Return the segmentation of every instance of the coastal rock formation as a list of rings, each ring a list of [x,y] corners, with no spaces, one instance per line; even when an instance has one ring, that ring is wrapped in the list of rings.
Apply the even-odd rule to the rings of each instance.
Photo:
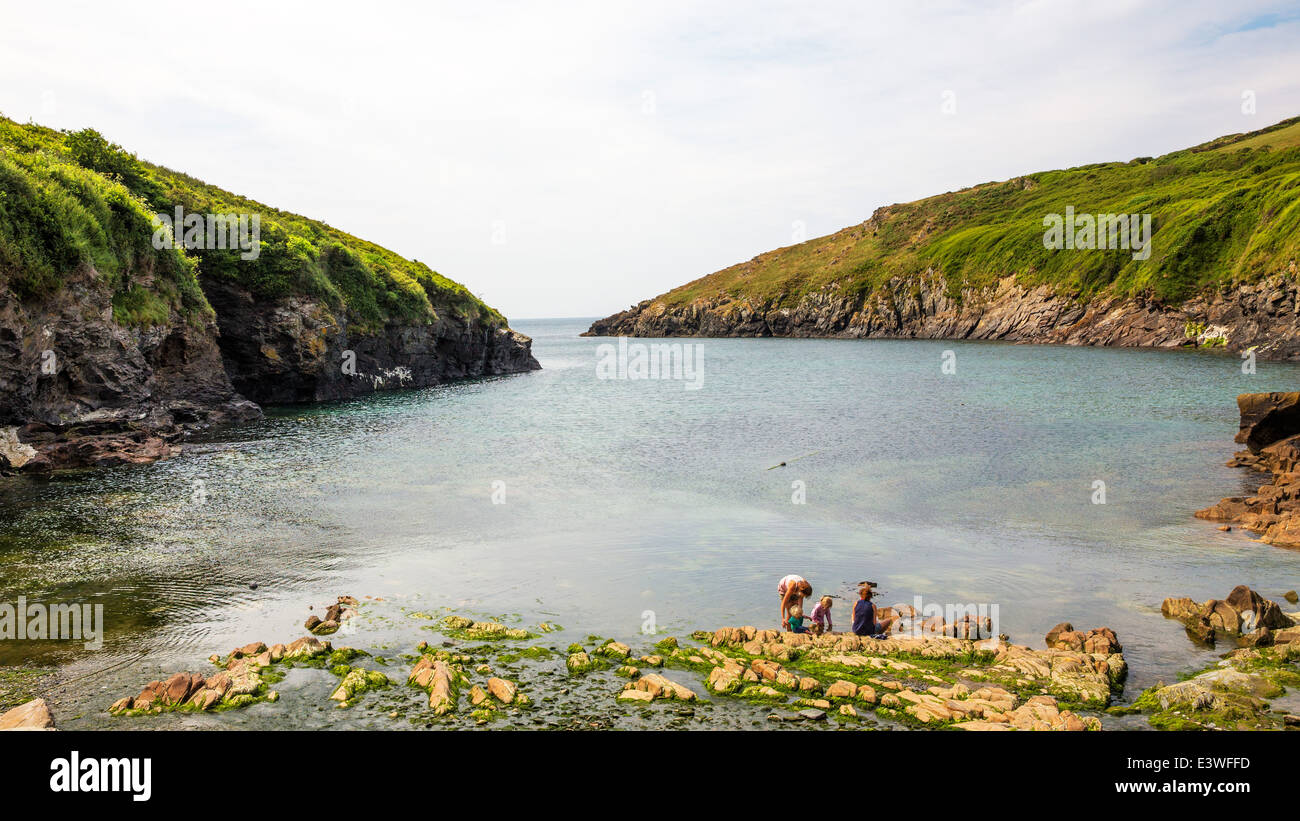
[[[519,372],[538,368],[527,338],[510,330],[506,319],[462,286],[418,262],[299,215],[264,206],[166,168],[148,164],[91,129],[70,133],[0,117],[0,152],[6,169],[0,180],[0,270],[0,472],[28,472],[148,462],[173,456],[186,432],[259,417],[257,402],[301,402],[352,397],[387,389],[428,386],[463,377]]]
[[[1083,635],[1107,637],[1108,643],[1097,652],[1056,648],[1036,650],[997,639],[979,641],[942,636],[894,636],[878,639],[847,634],[809,635],[758,629],[748,625],[695,634],[709,647],[673,649],[670,657],[708,671],[705,685],[712,693],[777,700],[789,693],[823,693],[827,700],[845,699],[902,712],[924,724],[974,719],[1015,724],[1011,712],[1019,702],[1013,691],[1052,696],[1075,704],[1103,708],[1122,689],[1128,668],[1113,632],[1104,627]],[[1020,717],[1030,725],[1040,722],[1050,729],[1067,723],[1072,730],[1090,727],[1093,722],[1075,721],[1060,711],[1050,722],[1033,707]],[[828,682],[805,673],[809,668],[840,673]],[[947,662],[958,666],[947,677],[936,675],[935,664]],[[738,659],[725,653],[729,647],[745,654]],[[925,665],[910,663],[909,658],[926,661]]]
[[[955,298],[941,274],[930,268],[918,278],[895,277],[870,296],[846,292],[835,284],[803,296],[794,306],[783,306],[776,300],[723,295],[678,303],[656,297],[593,323],[585,336],[672,337],[771,337],[879,339],[964,339],[1076,345],[1171,348],[1204,346],[1239,351],[1254,347],[1259,358],[1300,360],[1300,321],[1295,313],[1300,300],[1300,286],[1294,277],[1279,276],[1252,284],[1202,294],[1173,307],[1147,298],[1100,298],[1083,302],[1060,294],[1045,285],[1026,287],[1009,275],[988,288],[965,289]]]
[[[1227,465],[1247,468],[1271,475],[1250,497],[1226,497],[1215,505],[1195,512],[1197,518],[1239,525],[1245,529],[1260,534],[1261,541],[1283,547],[1296,548],[1300,545],[1300,487],[1300,392],[1282,393],[1241,394],[1237,399],[1240,415],[1240,425],[1234,441],[1247,445],[1247,450],[1236,453]]]
[[[620,696],[645,701],[651,701],[655,699],[672,699],[682,701],[694,701],[697,697],[696,693],[689,688],[660,674],[653,673],[640,677],[635,681],[627,684],[624,691]],[[644,693],[644,696],[632,695],[635,693]]]
[[[261,409],[235,392],[222,366],[215,321],[174,315],[166,323],[144,327],[124,327],[113,320],[112,294],[92,267],[82,265],[69,275],[62,289],[43,300],[22,300],[0,281],[0,443],[0,470],[38,471],[154,461],[175,454],[175,445],[187,431],[258,418]]]
[[[1172,730],[1221,730],[1280,729],[1300,726],[1300,720],[1285,711],[1274,711],[1271,700],[1285,693],[1288,686],[1293,686],[1296,679],[1294,661],[1300,657],[1300,643],[1263,648],[1243,648],[1235,650],[1208,670],[1186,680],[1169,685],[1159,684],[1142,693],[1126,711],[1145,713],[1154,728]]]
[[[1300,641],[1300,630],[1294,617],[1283,612],[1278,604],[1261,596],[1245,585],[1238,585],[1223,600],[1213,599],[1198,603],[1189,598],[1170,597],[1164,600],[1161,610],[1164,616],[1183,622],[1191,636],[1205,644],[1214,644],[1217,639],[1227,638],[1258,646],[1281,645]]]
[[[310,402],[353,397],[390,389],[426,387],[459,378],[523,372],[541,367],[531,355],[531,340],[501,324],[463,319],[450,310],[428,323],[389,324],[379,333],[359,333],[317,301],[293,297],[276,302],[258,300],[232,283],[203,281],[217,316],[173,315],[165,324],[142,327],[118,325],[113,318],[112,295],[94,269],[82,267],[54,294],[42,300],[21,300],[0,281],[0,472],[32,472],[152,462],[178,454],[185,434],[219,425],[251,421],[262,415],[258,403]]]
[[[435,656],[423,655],[414,666],[408,676],[408,683],[429,693],[428,707],[437,715],[444,715],[456,710],[459,684],[467,680],[459,667],[453,668],[445,656]]]
[[[1300,359],[1298,242],[1295,233],[1276,219],[1294,200],[1285,182],[1295,173],[1300,118],[1292,118],[1249,135],[1232,135],[1171,154],[1022,176],[877,208],[869,219],[836,232],[772,250],[690,282],[593,324],[588,335],[647,337],[804,337],[998,340],[1082,345],[1222,348],[1277,359]],[[1072,208],[1061,208],[1081,191],[1089,191],[1100,214],[1087,214],[1078,233]],[[1208,190],[1235,203],[1232,208],[1206,210],[1198,197]],[[1161,203],[1158,215],[1121,214],[1138,202]]]
[[[464,319],[448,306],[431,323],[390,323],[377,332],[357,332],[345,316],[317,299],[297,296],[275,301],[260,299],[231,281],[203,279],[203,291],[216,311],[220,334],[218,341],[225,370],[236,390],[259,404],[278,404],[351,398],[387,389],[427,387],[460,378],[515,373],[541,368],[531,353],[531,340],[501,324]]]
[[[358,614],[356,609],[357,601],[353,596],[338,596],[337,603],[327,606],[324,619],[315,615],[309,616],[303,627],[315,635],[328,635],[337,631],[342,623]]]

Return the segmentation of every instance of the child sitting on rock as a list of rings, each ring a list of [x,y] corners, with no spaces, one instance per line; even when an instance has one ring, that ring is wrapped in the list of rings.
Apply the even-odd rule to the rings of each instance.
[[[791,632],[796,633],[809,633],[809,629],[804,625],[805,617],[801,606],[796,604],[789,609],[788,620],[788,624]]]
[[[812,623],[811,628],[813,635],[820,635],[829,632],[833,632],[833,624],[830,613],[833,602],[833,597],[826,595],[821,598],[811,614]]]

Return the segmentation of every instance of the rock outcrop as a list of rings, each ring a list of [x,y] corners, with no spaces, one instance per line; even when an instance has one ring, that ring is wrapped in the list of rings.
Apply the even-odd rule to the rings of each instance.
[[[794,337],[944,339],[973,339],[1056,344],[1170,348],[1203,346],[1242,351],[1253,347],[1260,358],[1300,360],[1300,321],[1297,317],[1300,287],[1293,277],[1277,276],[1258,283],[1205,293],[1174,307],[1142,298],[1104,298],[1083,302],[1062,295],[1047,286],[1026,287],[1009,275],[990,288],[965,290],[955,299],[942,276],[930,269],[917,278],[892,278],[887,285],[868,295],[849,293],[835,285],[807,294],[793,305],[742,296],[720,295],[681,303],[658,297],[593,323],[585,335],[643,337]]]
[[[1237,452],[1227,465],[1237,467],[1244,467],[1270,475],[1251,496],[1226,497],[1213,506],[1194,512],[1197,518],[1239,525],[1244,529],[1259,534],[1261,541],[1283,547],[1300,548],[1300,452],[1300,391],[1238,395],[1240,425],[1234,441],[1247,446],[1247,450]]]
[[[1228,639],[1255,646],[1283,645],[1300,641],[1300,627],[1293,616],[1284,612],[1276,602],[1266,599],[1245,585],[1237,585],[1224,600],[1212,599],[1199,603],[1187,597],[1173,597],[1165,599],[1161,607],[1163,616],[1181,621],[1194,639],[1207,644],[1213,644],[1220,639]]]
[[[114,320],[112,296],[102,278],[87,265],[68,276],[62,288],[46,298],[22,300],[0,280],[0,472],[33,472],[151,462],[176,455],[186,434],[217,425],[250,421],[262,415],[258,403],[310,402],[355,397],[383,390],[425,387],[460,378],[523,372],[541,367],[531,354],[531,340],[494,321],[463,319],[450,307],[427,324],[388,324],[380,332],[360,333],[318,301],[294,296],[276,301],[257,299],[231,282],[201,280],[216,316],[172,314],[167,323],[145,327],[119,325]]]
[[[23,301],[0,281],[0,470],[40,471],[152,461],[172,455],[184,432],[217,424],[246,421],[260,416],[261,410],[235,392],[222,366],[215,321],[173,314],[168,323],[146,327],[124,327],[113,321],[112,294],[94,270],[84,265],[68,277],[62,289],[45,299]]]
[[[1170,685],[1158,684],[1142,693],[1125,712],[1140,712],[1146,714],[1151,725],[1157,729],[1178,730],[1216,730],[1291,729],[1300,725],[1300,719],[1284,710],[1275,710],[1271,700],[1284,694],[1295,681],[1294,662],[1300,655],[1300,643],[1263,648],[1240,648],[1231,652],[1210,669],[1188,679]]]
[[[450,307],[439,311],[437,319],[429,324],[390,324],[376,332],[358,332],[347,319],[321,301],[305,297],[291,297],[275,301],[261,300],[231,281],[203,279],[204,293],[216,311],[221,333],[218,341],[224,366],[236,390],[261,405],[344,399],[389,389],[427,387],[460,378],[515,373],[541,368],[531,353],[531,340],[501,324],[463,319]]]

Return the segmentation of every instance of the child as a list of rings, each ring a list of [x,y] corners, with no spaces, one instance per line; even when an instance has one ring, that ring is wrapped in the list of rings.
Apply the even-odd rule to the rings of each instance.
[[[803,625],[805,618],[801,606],[797,604],[789,608],[788,623],[791,632],[796,633],[808,633],[809,629]]]
[[[833,632],[833,624],[830,613],[833,603],[832,596],[826,595],[820,598],[818,605],[814,609],[811,616],[813,622],[812,630],[815,635],[821,635],[828,632]]]

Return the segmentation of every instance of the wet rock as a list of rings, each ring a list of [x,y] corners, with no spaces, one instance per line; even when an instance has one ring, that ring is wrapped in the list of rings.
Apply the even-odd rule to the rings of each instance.
[[[567,669],[572,673],[580,673],[587,672],[593,669],[595,665],[589,655],[585,652],[578,652],[570,655],[566,662]]]
[[[302,637],[285,646],[282,658],[290,660],[306,660],[330,652],[331,648],[330,642],[317,639],[313,637]]]
[[[1257,454],[1266,447],[1278,441],[1300,433],[1300,392],[1274,392],[1270,393],[1244,393],[1237,397],[1240,418],[1239,430],[1234,439],[1238,444],[1245,444],[1251,453]]]
[[[657,673],[650,673],[639,678],[636,682],[629,685],[629,687],[650,693],[653,698],[666,698],[684,701],[696,701],[697,695],[686,686],[665,677]]]
[[[235,657],[246,656],[254,656],[264,652],[267,648],[265,644],[259,641],[248,644],[233,651],[231,655]]]
[[[825,695],[829,698],[855,698],[858,689],[857,685],[851,682],[843,680],[838,680],[826,688]]]
[[[456,685],[458,677],[446,661],[428,656],[421,656],[408,675],[408,682],[429,692],[429,706],[437,716],[456,711]]]
[[[391,682],[382,672],[357,668],[352,668],[343,677],[340,683],[331,694],[330,699],[340,702],[338,707],[348,707],[355,703],[360,696],[371,689],[388,686]]]
[[[613,659],[623,660],[628,658],[631,654],[631,650],[627,645],[614,641],[610,641],[595,650],[596,653]]]
[[[488,691],[499,701],[503,704],[511,704],[515,702],[517,694],[517,686],[515,683],[505,679],[494,677],[488,680]]]
[[[489,699],[488,693],[480,686],[476,684],[471,688],[469,696],[470,703],[472,707],[478,707]]]
[[[327,635],[335,633],[339,628],[339,622],[333,619],[326,619],[317,623],[314,627],[308,629],[315,635]]]
[[[821,721],[826,719],[826,713],[821,709],[803,709],[797,714],[803,718],[803,719],[813,721]]]

